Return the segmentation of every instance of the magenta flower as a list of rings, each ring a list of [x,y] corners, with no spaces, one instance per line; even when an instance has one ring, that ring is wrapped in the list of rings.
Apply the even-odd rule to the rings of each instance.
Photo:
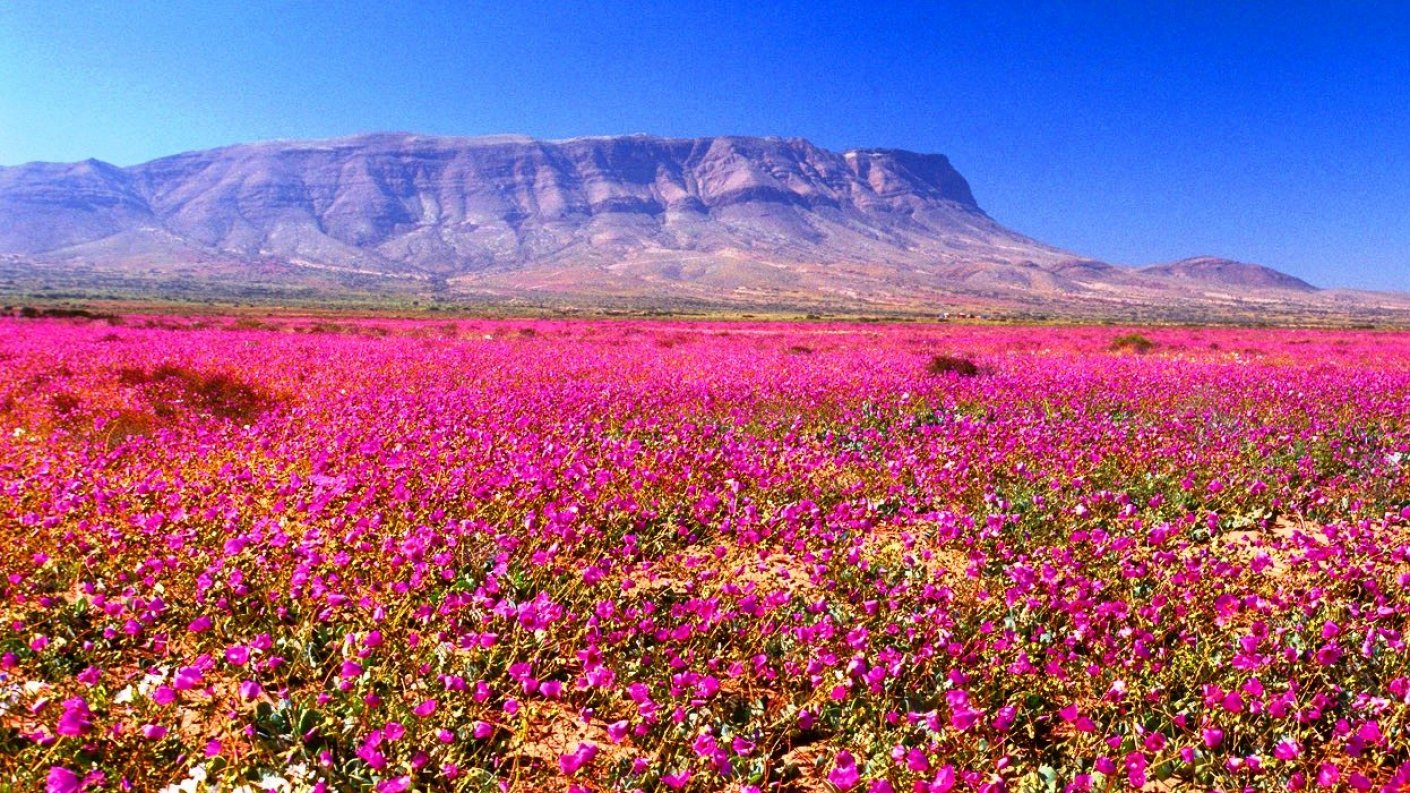
[[[411,780],[409,776],[404,775],[379,782],[376,786],[377,793],[402,793],[410,788],[411,784]]]
[[[957,780],[955,768],[949,764],[945,764],[937,771],[936,775],[929,784],[929,793],[946,793],[955,788]]]
[[[64,767],[58,766],[51,766],[46,781],[45,793],[78,793],[82,788],[81,778],[74,772]]]
[[[1334,664],[1339,661],[1343,654],[1342,650],[1336,643],[1332,642],[1324,645],[1318,649],[1315,656],[1317,663],[1324,666],[1329,666]]]
[[[1374,746],[1378,746],[1383,743],[1385,739],[1378,722],[1373,720],[1364,723],[1357,729],[1356,736],[1365,743]]]
[[[160,725],[150,724],[141,726],[140,731],[144,738],[151,740],[159,740],[165,737],[168,733],[168,729]]]
[[[1124,763],[1127,773],[1129,784],[1134,788],[1138,789],[1143,788],[1147,780],[1146,773],[1148,760],[1143,753],[1132,751],[1126,757]]]
[[[425,718],[430,716],[435,713],[438,704],[435,699],[429,699],[421,702],[413,709],[413,713],[420,718]]]
[[[691,773],[687,768],[677,773],[662,775],[661,782],[669,788],[673,790],[678,790],[683,788],[688,785],[692,777]]]
[[[248,662],[250,656],[248,647],[241,645],[233,645],[225,649],[225,658],[228,663],[235,666],[243,666]]]
[[[598,753],[598,747],[590,743],[584,742],[579,744],[574,752],[559,756],[559,764],[561,772],[566,775],[573,775],[581,768],[591,763]]]
[[[201,685],[204,681],[204,676],[201,670],[193,666],[188,666],[178,669],[173,679],[173,686],[177,691],[193,689]]]
[[[63,736],[76,737],[81,736],[89,732],[92,727],[91,713],[86,700],[80,697],[76,697],[65,701],[63,705],[63,710],[56,727],[56,733]]]
[[[1227,694],[1222,701],[1222,707],[1227,711],[1231,713],[1241,713],[1244,709],[1244,703],[1241,695],[1236,691]]]
[[[860,776],[853,757],[847,750],[840,750],[834,758],[834,766],[827,776],[829,781],[840,790],[845,791],[856,785]]]

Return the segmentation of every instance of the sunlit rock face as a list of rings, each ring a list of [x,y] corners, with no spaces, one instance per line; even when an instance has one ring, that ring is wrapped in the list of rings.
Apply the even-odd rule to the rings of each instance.
[[[74,164],[34,163],[0,169],[0,257],[31,274],[63,274],[81,288],[85,278],[144,279],[178,291],[202,283],[300,289],[313,298],[336,296],[352,277],[364,293],[429,292],[439,297],[519,298],[750,305],[865,305],[928,310],[955,297],[1037,309],[1078,306],[1098,313],[1129,304],[1156,305],[1241,299],[1251,292],[1274,292],[1296,301],[1313,287],[1268,268],[1206,257],[1138,270],[1099,262],[1044,244],[1002,226],[980,208],[967,182],[943,155],[884,149],[827,150],[799,138],[726,137],[674,139],[638,135],[542,141],[520,136],[457,138],[396,133],[316,141],[273,141],[181,154],[123,168],[92,160]]]

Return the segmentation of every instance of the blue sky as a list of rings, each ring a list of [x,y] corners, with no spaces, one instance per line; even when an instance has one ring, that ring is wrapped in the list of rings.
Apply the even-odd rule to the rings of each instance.
[[[816,2],[363,2],[61,2],[11,0],[0,4],[0,164],[93,157],[125,165],[180,151],[267,138],[327,137],[380,129],[468,135],[514,132],[549,138],[635,132],[678,136],[741,134],[801,136],[828,147],[889,146],[948,153],[991,216],[1030,236],[1111,262],[1140,264],[1208,253],[1268,264],[1321,284],[1410,290],[1410,3]]]

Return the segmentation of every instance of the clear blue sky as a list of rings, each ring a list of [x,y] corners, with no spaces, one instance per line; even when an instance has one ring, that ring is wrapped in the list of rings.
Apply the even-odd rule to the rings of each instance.
[[[545,138],[633,132],[686,136],[732,133],[805,137],[830,148],[887,146],[948,153],[991,216],[1031,236],[1107,261],[1140,265],[1204,252],[1264,263],[1324,284],[1410,290],[1410,3],[1275,3],[961,2],[869,3],[678,0],[671,2],[186,2],[0,1],[0,164],[93,157],[125,165],[176,152],[267,138],[328,137],[378,129],[473,135],[515,131]]]

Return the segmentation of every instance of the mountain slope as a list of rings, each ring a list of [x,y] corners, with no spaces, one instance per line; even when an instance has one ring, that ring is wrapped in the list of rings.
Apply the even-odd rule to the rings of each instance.
[[[1196,304],[1210,301],[1211,288],[1234,287],[1283,300],[1316,294],[1305,282],[1262,267],[1205,258],[1136,270],[1088,260],[1004,228],[981,210],[968,184],[944,156],[888,149],[826,150],[800,139],[733,137],[670,139],[640,135],[543,141],[522,137],[452,138],[397,133],[317,141],[276,141],[181,154],[122,169],[97,161],[0,167],[0,254],[13,283],[140,284],[181,292],[213,287],[238,291],[252,282],[273,295],[287,289],[315,298],[352,286],[366,294],[427,295],[440,299],[522,300],[581,304],[879,307],[922,311],[964,302],[1034,307]]]

